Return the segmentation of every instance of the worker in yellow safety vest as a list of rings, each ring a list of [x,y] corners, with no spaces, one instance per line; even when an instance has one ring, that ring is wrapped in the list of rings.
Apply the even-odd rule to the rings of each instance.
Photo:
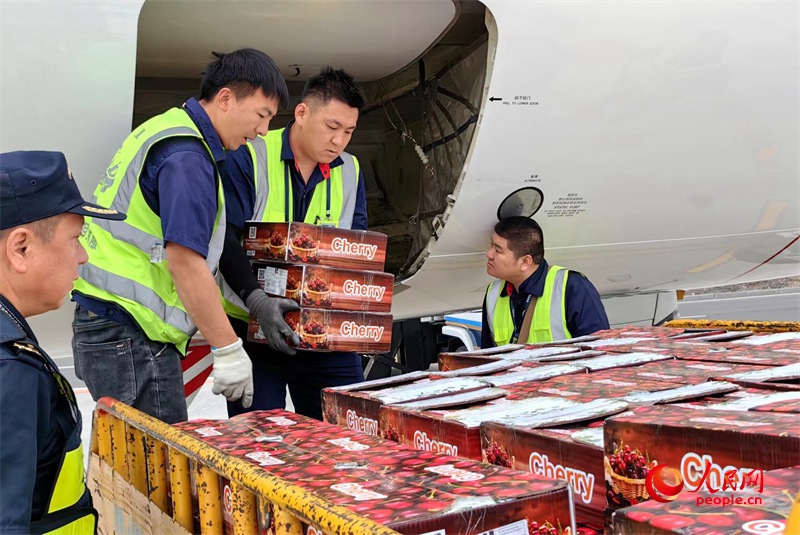
[[[72,296],[77,303],[73,325],[73,347],[76,375],[85,382],[94,399],[109,395],[169,424],[188,419],[181,362],[191,337],[199,330],[212,349],[214,381],[212,392],[249,405],[252,397],[252,365],[241,341],[227,321],[214,277],[225,239],[225,206],[219,169],[224,163],[226,153],[267,132],[270,121],[289,98],[284,78],[271,58],[258,50],[242,49],[218,56],[207,68],[201,83],[199,100],[190,97],[184,105],[147,120],[130,134],[111,162],[94,195],[100,205],[127,211],[129,218],[122,224],[90,219],[83,237],[90,259],[82,268]]]
[[[84,480],[84,458],[81,442],[81,414],[72,388],[53,361],[40,346],[26,318],[60,308],[78,275],[78,265],[87,262],[87,254],[79,241],[85,216],[107,220],[122,220],[126,215],[84,201],[70,172],[64,155],[60,152],[18,151],[0,155],[0,533],[80,535],[96,532],[97,516]]]
[[[548,264],[544,258],[544,242],[543,231],[537,222],[529,218],[516,216],[504,219],[495,225],[487,257],[487,273],[499,279],[488,286],[483,305],[481,346],[485,348],[514,343],[539,343],[573,338],[609,328],[609,322],[597,290],[583,274],[558,266]]]
[[[367,225],[366,199],[363,174],[356,157],[344,151],[357,125],[359,113],[365,102],[361,89],[347,72],[326,67],[318,74],[309,78],[294,112],[294,119],[284,129],[269,131],[228,156],[224,176],[228,234],[220,263],[221,285],[225,309],[237,333],[244,339],[250,315],[258,319],[268,345],[245,343],[248,354],[253,356],[254,400],[250,410],[284,408],[288,385],[296,412],[318,419],[322,418],[320,392],[322,388],[353,383],[364,380],[360,357],[352,352],[319,353],[295,350],[287,340],[295,345],[300,341],[284,319],[284,313],[300,308],[294,300],[267,296],[258,284],[241,244],[243,228],[246,220],[274,222],[296,221],[365,231]],[[229,416],[238,414],[248,409],[238,402],[228,404]]]

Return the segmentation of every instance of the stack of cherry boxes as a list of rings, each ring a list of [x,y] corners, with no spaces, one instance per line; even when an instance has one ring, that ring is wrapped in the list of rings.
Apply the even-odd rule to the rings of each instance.
[[[387,235],[374,232],[343,229],[294,222],[286,223],[248,222],[245,229],[244,247],[260,285],[269,295],[293,299],[301,305],[301,310],[287,313],[286,320],[300,338],[300,348],[312,351],[354,351],[360,353],[380,353],[390,351],[392,325],[391,306],[394,276],[383,271],[386,255]],[[257,321],[252,319],[248,329],[248,340],[252,342],[266,342]]]
[[[326,390],[323,394],[325,420],[426,450],[441,451],[568,481],[573,490],[577,523],[611,530],[610,517],[617,508],[647,500],[643,482],[654,460],[681,465],[676,450],[705,459],[718,459],[737,467],[758,466],[767,470],[800,463],[800,427],[786,418],[796,415],[796,378],[800,372],[792,363],[800,360],[785,338],[754,338],[747,347],[735,332],[690,332],[679,329],[637,327],[604,331],[559,345],[502,347],[468,353],[440,354],[440,371]],[[703,444],[687,442],[675,449],[666,446],[679,440],[677,429],[642,446],[625,438],[604,436],[604,426],[630,421],[642,423],[643,428],[659,430],[669,421],[686,430],[686,437],[705,436]],[[759,432],[742,432],[755,415],[731,412],[745,410],[771,412],[751,427]],[[728,414],[686,414],[686,410],[712,410],[717,402]],[[756,454],[758,443],[771,445],[767,458]],[[731,444],[740,451],[732,456],[725,448]]]
[[[419,450],[280,410],[252,412],[226,420],[196,420],[175,425],[179,428],[226,454],[257,465],[263,470],[330,502],[404,534],[527,535],[575,535],[572,498],[566,483],[479,462]],[[259,503],[259,535],[272,535],[283,532],[283,526],[275,526],[274,515],[267,503]],[[226,500],[223,518],[225,534],[232,532],[230,502]],[[304,534],[327,533],[326,525],[304,525]],[[193,506],[195,510],[195,522],[199,524],[196,484],[193,480]],[[223,496],[229,495],[229,482],[220,477]]]

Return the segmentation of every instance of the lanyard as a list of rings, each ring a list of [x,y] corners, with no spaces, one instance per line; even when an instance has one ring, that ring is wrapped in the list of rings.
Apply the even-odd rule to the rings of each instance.
[[[287,159],[285,163],[285,221],[289,223],[290,204],[292,195],[291,180],[291,170]],[[331,180],[329,178],[323,180],[326,184],[326,214],[325,221],[331,221]],[[320,216],[316,216],[315,224],[319,224],[322,219]]]
[[[534,295],[528,293],[524,306],[522,315],[522,319],[518,324],[516,320],[516,308],[510,295],[509,298],[509,302],[511,311],[512,321],[514,325],[514,331],[510,343],[515,344],[519,338],[521,327],[524,320],[525,315]]]

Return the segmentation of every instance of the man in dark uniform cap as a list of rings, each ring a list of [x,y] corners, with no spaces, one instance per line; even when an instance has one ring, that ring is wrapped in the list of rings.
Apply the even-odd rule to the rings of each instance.
[[[0,154],[0,533],[92,533],[96,531],[96,516],[84,479],[84,460],[80,437],[82,421],[73,390],[52,360],[39,345],[25,318],[60,308],[78,276],[78,265],[87,261],[87,254],[78,240],[83,226],[83,216],[117,220],[125,219],[124,214],[85,202],[70,172],[64,155],[60,152],[21,151]]]

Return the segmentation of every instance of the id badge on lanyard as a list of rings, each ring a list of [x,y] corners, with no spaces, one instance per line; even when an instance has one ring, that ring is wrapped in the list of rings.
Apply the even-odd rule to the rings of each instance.
[[[324,179],[326,186],[326,214],[324,218],[319,215],[315,217],[314,225],[326,227],[338,227],[338,221],[332,220],[331,217],[331,182],[329,177]],[[290,186],[290,176],[291,172],[287,161],[285,169],[285,218],[287,222],[291,221],[289,207],[291,191]]]
[[[514,326],[514,329],[512,337],[510,341],[511,344],[516,344],[519,338],[522,325],[524,322],[524,318],[528,308],[532,300],[533,295],[528,293],[525,303],[522,315],[523,319],[518,326],[516,319],[516,310],[513,302],[509,298],[512,318],[512,322]]]

